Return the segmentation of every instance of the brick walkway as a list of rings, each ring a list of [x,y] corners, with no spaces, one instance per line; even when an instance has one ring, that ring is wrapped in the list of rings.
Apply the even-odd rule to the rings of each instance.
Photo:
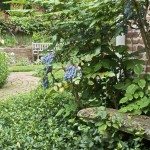
[[[26,93],[31,91],[35,89],[38,86],[39,78],[32,76],[32,73],[30,72],[14,72],[16,73],[11,73],[8,78],[7,83],[1,90],[0,88],[0,100],[3,99],[5,99],[11,96],[14,96],[22,93]]]

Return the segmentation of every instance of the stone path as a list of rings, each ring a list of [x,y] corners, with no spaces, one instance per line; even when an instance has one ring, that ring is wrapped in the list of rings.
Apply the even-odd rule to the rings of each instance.
[[[15,73],[11,73],[8,78],[7,83],[1,90],[0,88],[0,100],[5,99],[11,96],[14,96],[18,94],[29,92],[35,89],[38,85],[40,79],[37,77],[32,76],[33,73],[31,72],[13,72]]]

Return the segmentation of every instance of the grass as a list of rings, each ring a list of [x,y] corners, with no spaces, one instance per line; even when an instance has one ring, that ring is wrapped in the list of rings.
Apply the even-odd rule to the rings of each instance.
[[[32,64],[30,65],[22,65],[24,66],[18,65],[10,66],[9,68],[9,72],[26,72],[35,71],[35,72],[39,70],[42,70],[43,69],[43,65],[36,65]],[[54,71],[55,70],[59,70],[61,68],[61,64],[57,64],[59,63],[55,64],[57,63],[53,64]]]
[[[53,72],[52,72],[55,78],[58,79],[63,79],[64,75],[64,71],[61,67],[60,65],[54,64],[53,67]],[[33,76],[38,77],[40,77],[40,79],[43,75],[43,67],[39,68],[37,68],[34,72]],[[49,72],[49,77],[51,80],[51,75]]]
[[[35,71],[41,69],[42,69],[43,66],[41,65],[28,65],[26,66],[13,66],[9,67],[9,71],[12,72],[26,72]]]
[[[43,75],[43,70],[44,66],[42,65],[38,65],[30,64],[32,65],[20,66],[13,66],[9,67],[9,72],[34,72],[33,75],[33,76],[38,77],[40,77],[40,79]],[[63,79],[64,75],[64,71],[61,67],[61,64],[53,64],[53,73],[55,77],[55,78],[59,79]],[[51,78],[51,76],[49,73],[49,77]]]

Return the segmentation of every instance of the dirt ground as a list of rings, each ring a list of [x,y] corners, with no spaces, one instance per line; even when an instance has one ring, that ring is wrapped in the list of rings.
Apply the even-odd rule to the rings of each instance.
[[[13,96],[24,93],[29,92],[35,89],[38,85],[40,79],[37,77],[32,76],[33,73],[31,72],[13,72],[15,73],[11,73],[8,78],[7,83],[1,90],[0,88],[0,100],[10,98],[8,97]]]

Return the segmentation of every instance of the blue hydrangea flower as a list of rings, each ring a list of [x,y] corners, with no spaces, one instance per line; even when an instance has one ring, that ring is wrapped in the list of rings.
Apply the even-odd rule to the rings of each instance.
[[[47,66],[51,65],[53,61],[55,56],[54,57],[54,53],[48,53],[47,55],[41,58],[42,63],[46,65]]]
[[[67,80],[71,80],[74,79],[77,75],[77,68],[73,65],[71,65],[67,67],[65,73],[64,77],[66,81]]]

